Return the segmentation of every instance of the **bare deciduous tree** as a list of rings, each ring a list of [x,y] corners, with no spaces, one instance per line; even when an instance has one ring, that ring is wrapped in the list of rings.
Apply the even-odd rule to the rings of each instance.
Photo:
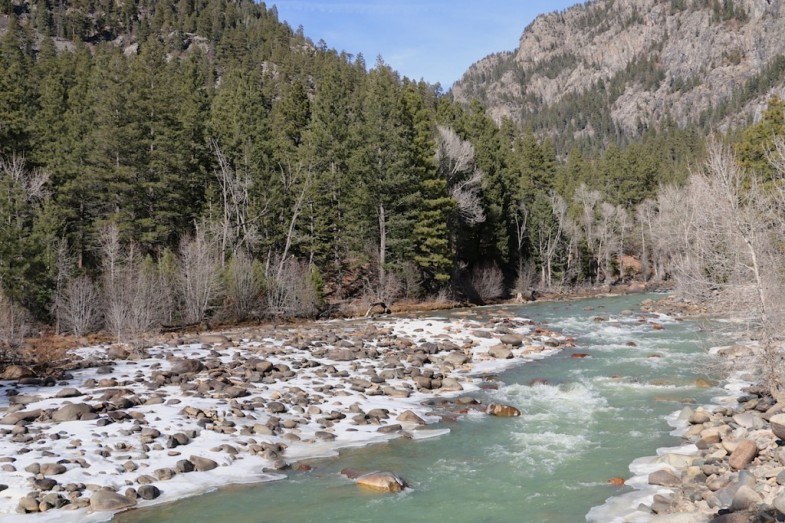
[[[462,140],[452,129],[442,126],[437,126],[438,136],[436,157],[442,174],[447,181],[448,192],[455,203],[459,218],[469,225],[474,225],[484,222],[485,218],[481,203],[480,190],[484,176],[483,172],[475,167],[475,149],[470,142]]]
[[[194,235],[183,239],[180,246],[180,293],[182,298],[183,316],[186,323],[198,323],[206,319],[207,314],[217,297],[220,289],[220,269],[222,256],[219,243],[213,235],[208,233],[204,227],[198,227]]]
[[[115,225],[109,225],[103,231],[101,236],[102,254],[102,285],[105,326],[118,340],[126,341],[135,339],[159,326],[163,321],[167,295],[164,291],[160,274],[152,260],[145,260],[137,252],[133,245],[125,246],[120,242],[119,231]]]
[[[22,307],[15,303],[7,297],[0,286],[0,346],[4,345],[11,348],[19,346],[30,332],[31,328],[29,314]]]
[[[234,253],[241,249],[251,249],[259,242],[259,234],[255,223],[267,213],[269,202],[265,203],[259,211],[252,215],[250,209],[250,197],[249,192],[253,185],[253,181],[247,171],[237,172],[232,163],[222,152],[217,140],[212,140],[212,146],[218,165],[215,175],[219,183],[221,194],[222,217],[220,222],[221,252],[225,254],[230,251]]]
[[[226,300],[231,316],[237,320],[244,320],[258,315],[260,311],[263,286],[263,277],[262,270],[243,249],[234,254],[227,265],[226,272]]]
[[[63,326],[75,335],[82,336],[93,331],[99,327],[101,316],[100,306],[101,302],[101,295],[93,282],[88,276],[84,275],[76,278],[71,278],[67,280],[55,297],[55,308]]]
[[[0,176],[9,178],[15,186],[22,188],[28,200],[32,202],[39,202],[47,198],[49,194],[46,187],[50,177],[47,172],[37,169],[31,170],[27,169],[26,158],[14,155],[9,158],[5,157],[0,157]]]
[[[720,308],[727,308],[737,314],[744,310],[761,340],[760,360],[765,379],[778,401],[785,401],[785,372],[779,340],[785,322],[781,297],[785,289],[783,278],[781,245],[785,236],[785,229],[778,203],[778,191],[763,187],[757,177],[740,166],[730,148],[716,141],[711,141],[707,148],[707,159],[703,170],[692,174],[682,199],[671,193],[664,203],[670,203],[671,209],[661,204],[660,215],[671,224],[669,247],[673,253],[681,293],[691,294]],[[668,200],[679,201],[678,205],[673,206]]]
[[[496,264],[491,265],[475,267],[472,272],[471,279],[471,284],[480,299],[484,302],[488,302],[502,297],[504,293],[504,278],[502,272]]]
[[[282,262],[274,256],[272,265],[279,268],[274,272],[268,272],[265,282],[265,295],[268,313],[273,315],[286,316],[313,316],[317,311],[318,294],[311,278],[310,269],[307,264],[291,258]]]

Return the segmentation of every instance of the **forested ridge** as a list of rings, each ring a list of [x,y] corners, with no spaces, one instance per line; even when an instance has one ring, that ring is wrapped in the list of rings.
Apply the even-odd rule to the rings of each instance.
[[[587,151],[599,151],[612,143],[630,144],[647,132],[674,123],[680,128],[697,127],[702,134],[749,125],[760,117],[770,96],[785,94],[785,39],[781,30],[785,14],[785,4],[763,0],[596,0],[540,16],[524,30],[516,50],[493,54],[472,65],[453,89],[456,99],[464,103],[478,98],[497,121],[506,116],[540,136],[554,135],[558,152],[565,154],[574,147]]]
[[[279,21],[275,9],[247,1],[32,2],[3,0],[0,24],[0,262],[2,342],[19,341],[32,319],[80,334],[102,327],[123,338],[163,326],[199,323],[210,317],[237,320],[268,315],[316,315],[348,300],[370,302],[441,295],[481,302],[520,292],[593,283],[611,284],[637,274],[647,278],[668,278],[669,252],[657,243],[658,187],[686,182],[688,167],[700,166],[705,138],[699,129],[668,124],[645,132],[636,142],[589,156],[578,149],[558,155],[553,138],[538,138],[506,119],[498,126],[477,101],[460,106],[436,86],[402,77],[380,59],[370,67],[363,57],[337,52]],[[767,145],[782,126],[782,104],[775,100],[764,122],[752,128],[739,147],[742,160],[765,170]]]

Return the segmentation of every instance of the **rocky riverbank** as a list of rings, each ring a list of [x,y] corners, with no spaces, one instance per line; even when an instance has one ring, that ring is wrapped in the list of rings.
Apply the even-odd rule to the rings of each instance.
[[[458,416],[474,409],[492,415],[519,415],[519,411],[491,405],[484,406],[461,394],[479,387],[485,374],[497,372],[513,364],[544,357],[572,341],[524,320],[498,317],[482,322],[465,319],[386,319],[382,321],[335,321],[284,327],[259,327],[173,339],[142,349],[110,344],[71,351],[71,370],[65,370],[56,378],[35,378],[23,367],[8,368],[0,385],[0,513],[4,521],[38,519],[64,521],[106,520],[115,511],[169,501],[231,483],[264,481],[284,478],[288,467],[308,468],[303,459],[335,455],[338,449],[402,437],[416,439],[438,436],[449,429],[427,430],[426,425],[440,421],[442,415]]]
[[[608,500],[605,505],[592,509],[587,518],[592,521],[679,523],[735,523],[785,521],[785,414],[785,406],[777,404],[765,388],[754,383],[757,377],[746,372],[736,372],[726,386],[727,396],[715,398],[716,404],[698,408],[686,407],[674,414],[670,421],[684,441],[681,447],[660,449],[657,456],[636,460],[629,468],[636,475],[626,481],[635,491]],[[717,356],[735,362],[734,368],[742,368],[756,347],[752,344],[716,348],[712,350]],[[634,501],[640,504],[619,516],[619,507]]]

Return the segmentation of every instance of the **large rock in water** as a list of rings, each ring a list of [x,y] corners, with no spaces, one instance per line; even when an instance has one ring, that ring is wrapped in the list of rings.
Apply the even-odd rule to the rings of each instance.
[[[779,414],[772,416],[769,420],[772,432],[781,440],[785,440],[785,414]]]
[[[488,405],[486,409],[486,413],[493,416],[502,417],[516,417],[521,415],[520,410],[512,406],[492,403]]]
[[[758,450],[756,443],[751,440],[744,440],[740,441],[731,455],[728,462],[731,467],[736,470],[741,470],[747,467],[752,460],[757,456]]]
[[[504,345],[497,346],[493,346],[488,350],[488,354],[492,357],[498,359],[509,359],[513,357],[512,351]]]
[[[111,490],[102,489],[95,492],[90,498],[90,508],[94,511],[117,511],[135,506],[136,501],[130,498],[117,493]]]
[[[519,335],[515,334],[504,334],[500,339],[501,343],[515,347],[521,346],[523,342],[523,337]]]
[[[392,472],[375,472],[367,474],[361,475],[354,480],[361,487],[379,492],[391,492],[389,493],[401,492],[407,486],[404,480]]]

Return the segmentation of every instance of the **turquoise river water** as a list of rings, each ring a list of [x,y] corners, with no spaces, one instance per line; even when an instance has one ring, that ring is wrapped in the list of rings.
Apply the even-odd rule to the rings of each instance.
[[[306,473],[291,473],[289,479],[250,486],[231,487],[178,502],[119,515],[116,520],[124,523],[265,522],[581,522],[591,507],[603,503],[607,497],[627,491],[606,483],[613,476],[629,477],[628,464],[637,457],[654,454],[657,448],[679,444],[663,417],[691,402],[705,403],[721,390],[697,387],[696,379],[716,380],[706,349],[713,344],[700,324],[665,320],[663,330],[655,330],[638,320],[639,302],[650,296],[621,297],[476,309],[457,313],[433,313],[428,316],[447,318],[452,314],[475,316],[497,313],[530,318],[576,338],[577,348],[499,374],[498,389],[473,393],[484,400],[516,404],[525,414],[519,418],[497,418],[475,415],[442,426],[451,428],[449,435],[417,442],[402,440],[342,452],[340,458],[309,462],[315,469]],[[344,466],[364,470],[391,470],[402,474],[413,488],[395,496],[365,493],[338,473]],[[575,352],[589,353],[589,358],[571,358]],[[529,385],[536,378],[546,379],[548,384]],[[610,321],[594,321],[598,315]]]

